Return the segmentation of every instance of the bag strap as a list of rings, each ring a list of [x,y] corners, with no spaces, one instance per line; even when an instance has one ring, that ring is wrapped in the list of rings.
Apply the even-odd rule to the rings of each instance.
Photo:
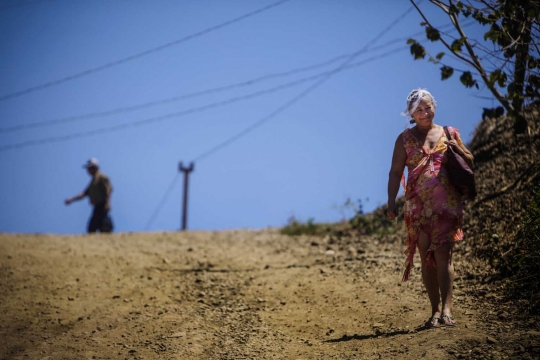
[[[452,138],[448,129],[448,126],[444,126],[443,128],[446,134],[446,136],[448,140],[452,140]]]

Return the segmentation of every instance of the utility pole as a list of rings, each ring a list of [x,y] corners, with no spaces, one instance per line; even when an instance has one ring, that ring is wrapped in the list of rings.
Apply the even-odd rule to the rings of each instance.
[[[183,197],[182,220],[182,226],[181,230],[183,231],[186,230],[187,226],[187,211],[188,191],[188,183],[189,173],[193,171],[194,167],[194,166],[193,162],[191,162],[189,167],[185,168],[182,163],[181,161],[179,164],[179,170],[183,172],[184,172],[184,186]]]

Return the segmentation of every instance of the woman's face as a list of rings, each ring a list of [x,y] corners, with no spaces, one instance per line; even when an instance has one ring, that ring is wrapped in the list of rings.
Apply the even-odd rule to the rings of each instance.
[[[412,116],[418,126],[429,126],[432,124],[433,120],[435,114],[433,105],[430,100],[422,99],[417,107],[413,113]]]

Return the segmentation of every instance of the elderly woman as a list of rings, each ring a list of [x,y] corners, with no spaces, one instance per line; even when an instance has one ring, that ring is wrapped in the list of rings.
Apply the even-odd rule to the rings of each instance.
[[[407,98],[407,107],[403,115],[412,117],[411,123],[415,124],[412,128],[408,128],[396,138],[388,184],[388,208],[387,215],[390,220],[395,219],[398,213],[395,200],[398,193],[405,166],[407,166],[408,174],[405,190],[404,216],[407,229],[406,250],[407,259],[403,281],[407,281],[412,266],[415,252],[418,247],[421,259],[422,278],[431,304],[432,314],[424,326],[428,327],[437,327],[441,325],[453,326],[457,323],[452,316],[452,290],[454,274],[452,259],[452,250],[455,242],[462,240],[462,195],[449,183],[448,174],[445,168],[445,153],[449,145],[462,156],[472,169],[473,163],[473,155],[463,144],[458,129],[448,127],[452,139],[447,138],[443,127],[434,123],[436,104],[434,97],[425,89],[414,89]]]

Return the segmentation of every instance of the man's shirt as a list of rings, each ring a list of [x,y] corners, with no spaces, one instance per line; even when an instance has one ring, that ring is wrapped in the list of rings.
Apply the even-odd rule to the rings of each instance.
[[[107,195],[112,191],[112,186],[108,177],[104,174],[98,171],[92,179],[90,183],[86,189],[85,188],[84,194],[89,197],[90,202],[93,206],[100,205],[105,203],[107,199]]]

